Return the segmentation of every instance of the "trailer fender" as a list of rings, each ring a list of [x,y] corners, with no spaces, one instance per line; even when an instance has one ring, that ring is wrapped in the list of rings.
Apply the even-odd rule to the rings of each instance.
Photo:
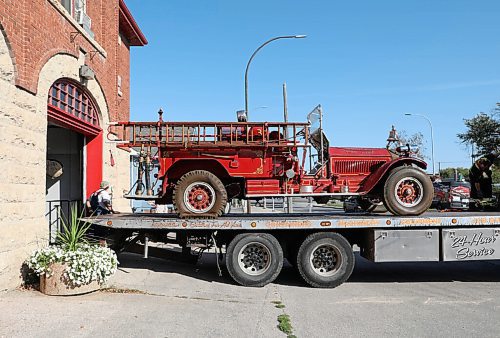
[[[371,175],[366,178],[358,192],[362,195],[370,194],[384,178],[395,168],[414,165],[424,170],[427,168],[427,163],[419,159],[415,158],[409,158],[401,157],[386,163],[373,172]]]
[[[184,159],[176,161],[168,170],[166,173],[166,177],[170,179],[178,179],[187,172],[197,170],[205,170],[210,172],[220,178],[226,178],[231,176],[221,163],[214,159],[193,158],[195,159]]]

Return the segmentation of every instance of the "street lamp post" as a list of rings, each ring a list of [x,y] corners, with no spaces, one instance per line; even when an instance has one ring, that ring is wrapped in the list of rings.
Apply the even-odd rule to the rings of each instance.
[[[248,118],[248,71],[251,63],[256,54],[266,45],[276,40],[283,39],[300,38],[304,38],[307,36],[305,35],[293,35],[289,36],[280,36],[272,38],[265,42],[257,48],[251,56],[247,64],[245,72],[245,111],[247,115],[247,120]]]
[[[431,151],[432,169],[432,173],[434,176],[435,172],[435,168],[434,151],[434,142],[433,127],[431,122],[429,118],[424,115],[418,114],[405,113],[406,116],[415,116],[424,118],[429,124],[431,132]]]

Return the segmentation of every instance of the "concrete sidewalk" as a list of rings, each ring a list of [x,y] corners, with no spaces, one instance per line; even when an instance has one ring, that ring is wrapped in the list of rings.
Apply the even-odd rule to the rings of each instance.
[[[235,285],[223,268],[223,277],[218,277],[214,254],[208,254],[197,265],[153,258],[145,259],[136,254],[127,253],[120,255],[121,267],[110,283],[116,292],[131,292],[125,293],[97,292],[81,296],[65,297],[46,296],[36,291],[18,290],[0,294],[0,337],[84,337],[99,336],[122,337],[287,337],[277,327],[277,316],[286,312],[290,317],[297,337],[362,336],[378,337],[383,336],[398,337],[467,336],[496,337],[500,335],[498,316],[500,309],[500,262],[420,263],[373,264],[357,256],[356,268],[350,280],[336,289],[314,289],[306,287],[293,268],[286,266],[275,283],[262,288],[246,288]],[[285,309],[277,309],[272,301],[282,301]]]
[[[282,335],[276,327],[278,315],[283,313],[270,302],[280,299],[275,286],[249,289],[235,285],[228,276],[218,277],[214,256],[211,255],[197,265],[163,260],[154,258],[144,259],[139,255],[127,253],[120,255],[121,267],[109,284],[114,290],[90,293],[86,295],[65,297],[46,296],[37,291],[18,290],[0,294],[0,337],[63,337],[86,336],[137,337],[235,337],[240,336],[273,337]]]

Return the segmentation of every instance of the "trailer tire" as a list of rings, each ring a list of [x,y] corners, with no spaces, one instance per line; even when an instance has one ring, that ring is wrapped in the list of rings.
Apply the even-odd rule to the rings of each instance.
[[[349,278],[353,270],[355,262],[354,253],[350,244],[344,237],[336,233],[319,232],[309,235],[304,241],[300,247],[297,257],[297,266],[300,274],[307,284],[314,287],[321,288],[333,288],[339,286]]]
[[[177,213],[184,218],[189,217],[194,218],[198,217],[205,218],[215,218],[222,215],[225,209],[227,202],[227,193],[225,187],[219,178],[209,171],[201,170],[194,170],[183,175],[176,183],[173,193],[173,203]]]
[[[431,206],[434,193],[434,189],[431,181],[427,174],[421,170],[413,167],[405,167],[401,169],[395,169],[388,177],[384,185],[384,204],[391,213],[402,216],[416,216],[422,214]]]
[[[226,251],[226,266],[231,277],[238,283],[244,286],[261,287],[275,280],[281,271],[283,264],[284,257],[282,247],[275,237],[269,234],[263,233],[247,233],[237,235],[229,244]]]

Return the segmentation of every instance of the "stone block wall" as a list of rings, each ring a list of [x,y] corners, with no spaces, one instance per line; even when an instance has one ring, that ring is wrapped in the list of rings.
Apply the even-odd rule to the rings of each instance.
[[[79,67],[85,63],[95,71],[96,79],[88,81],[87,88],[99,107],[101,127],[105,134],[108,121],[129,120],[130,42],[119,37],[121,18],[124,3],[120,0],[100,0],[87,2],[87,14],[92,18],[92,27],[95,37],[91,38],[65,10],[58,0],[0,0],[0,290],[16,287],[20,282],[20,269],[23,262],[35,248],[47,245],[49,230],[45,217],[47,132],[47,98],[49,89],[55,81],[61,78],[68,78],[79,82]],[[103,157],[103,177],[113,184],[115,209],[126,212],[130,210],[130,203],[122,197],[124,191],[129,189],[129,153],[119,149],[112,143],[107,143],[104,134]],[[118,93],[117,78],[119,74],[122,80],[121,96]],[[111,167],[110,150],[113,154],[115,165]]]
[[[46,101],[41,100],[32,94],[17,88],[14,84],[14,68],[4,36],[0,32],[0,174],[0,290],[14,287],[20,284],[20,270],[22,263],[36,247],[47,245],[48,226],[44,217],[45,207],[45,156],[47,119],[46,112]]]

